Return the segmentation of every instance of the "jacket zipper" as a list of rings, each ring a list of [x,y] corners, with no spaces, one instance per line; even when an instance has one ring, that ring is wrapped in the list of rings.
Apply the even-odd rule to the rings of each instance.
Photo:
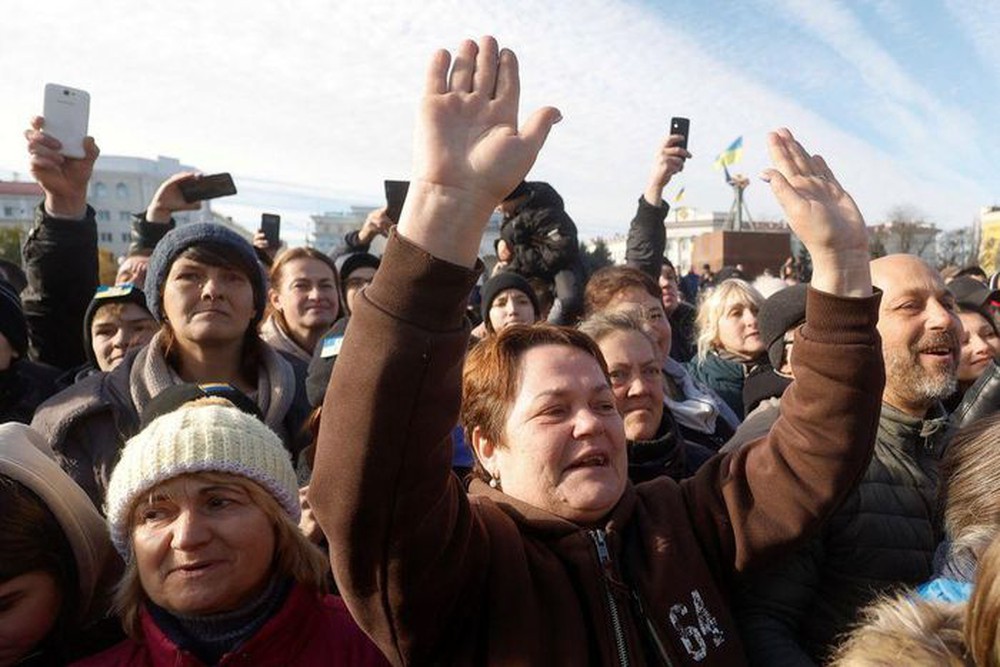
[[[619,659],[619,664],[623,667],[629,667],[629,662],[626,642],[617,605],[612,594],[608,579],[608,574],[611,570],[611,558],[605,539],[605,532],[601,529],[588,531],[595,544],[600,563],[604,571],[602,578],[610,611],[612,623]]]
[[[638,612],[646,624],[648,632],[658,652],[661,659],[666,667],[673,667],[673,663],[657,632],[655,625],[650,618],[646,615],[641,598],[637,591],[631,588],[630,592],[637,607]]]

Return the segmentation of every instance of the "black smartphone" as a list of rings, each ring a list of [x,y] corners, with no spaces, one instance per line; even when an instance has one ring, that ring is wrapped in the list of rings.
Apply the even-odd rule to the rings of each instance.
[[[683,135],[684,139],[680,146],[686,150],[688,146],[688,139],[690,122],[688,118],[678,117],[672,117],[670,123],[670,135]]]
[[[268,244],[269,248],[278,248],[280,245],[280,216],[275,214],[263,213],[261,216],[261,230],[264,234]]]
[[[409,183],[408,181],[385,180],[384,184],[387,206],[386,214],[394,223],[398,223],[402,208],[408,191]]]
[[[186,202],[190,203],[227,196],[235,195],[237,190],[229,173],[218,173],[220,174],[207,175],[179,182],[178,186]]]

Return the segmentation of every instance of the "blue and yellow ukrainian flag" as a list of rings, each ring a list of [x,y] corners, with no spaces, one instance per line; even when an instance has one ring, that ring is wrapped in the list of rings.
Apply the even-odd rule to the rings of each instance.
[[[681,202],[684,196],[685,192],[685,187],[681,187],[674,197],[674,203],[678,203]]]
[[[719,154],[713,165],[714,170],[721,170],[726,167],[735,163],[742,157],[743,148],[742,143],[742,135],[731,143],[723,152]]]

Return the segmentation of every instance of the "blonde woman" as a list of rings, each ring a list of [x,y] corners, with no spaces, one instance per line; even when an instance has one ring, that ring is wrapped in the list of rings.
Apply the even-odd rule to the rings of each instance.
[[[765,348],[759,332],[757,315],[764,298],[753,286],[740,279],[727,279],[711,290],[699,305],[696,322],[698,332],[696,358],[686,364],[692,376],[716,392],[742,420],[744,415],[743,386],[747,373],[763,356]]]

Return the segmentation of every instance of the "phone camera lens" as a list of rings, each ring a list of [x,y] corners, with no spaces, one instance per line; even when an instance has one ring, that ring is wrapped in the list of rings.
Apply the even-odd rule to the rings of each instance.
[[[64,90],[62,91],[64,96],[68,96],[69,95],[69,91],[68,90]]]

